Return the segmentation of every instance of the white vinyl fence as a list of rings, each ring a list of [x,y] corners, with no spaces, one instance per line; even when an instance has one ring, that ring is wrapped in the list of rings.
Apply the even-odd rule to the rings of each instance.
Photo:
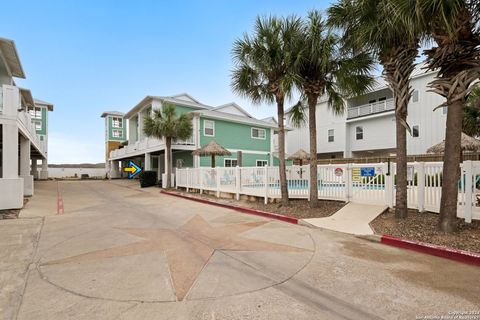
[[[383,204],[393,208],[395,201],[395,163],[374,163],[370,164],[342,164],[318,165],[318,199],[347,201],[371,204]],[[195,189],[201,192],[205,190],[216,192],[218,197],[221,192],[235,194],[237,199],[242,195],[247,195],[261,197],[267,202],[269,198],[281,198],[279,171],[278,167],[228,167],[208,168],[194,168],[176,169],[176,186],[188,189]],[[439,212],[443,172],[443,162],[414,162],[407,165],[408,197],[408,207],[422,211]],[[461,177],[458,183],[458,190],[459,194],[457,215],[469,222],[473,219],[480,219],[480,161],[464,161],[461,166]],[[289,198],[309,199],[309,166],[287,166],[287,177]]]

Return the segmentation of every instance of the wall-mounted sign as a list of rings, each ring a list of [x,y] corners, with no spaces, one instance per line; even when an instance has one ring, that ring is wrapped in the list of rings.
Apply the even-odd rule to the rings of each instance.
[[[363,177],[374,177],[375,175],[375,167],[362,167],[363,168],[360,168],[362,178]]]
[[[338,176],[338,177],[343,175],[343,169],[341,168],[336,168],[335,171],[334,170],[336,176]]]

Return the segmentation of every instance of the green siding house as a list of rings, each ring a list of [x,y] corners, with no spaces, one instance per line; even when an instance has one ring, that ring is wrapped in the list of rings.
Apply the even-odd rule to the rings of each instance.
[[[267,166],[276,163],[274,155],[275,150],[274,141],[275,130],[278,126],[275,122],[259,120],[252,116],[237,104],[231,103],[216,107],[206,105],[185,93],[174,96],[147,96],[123,116],[123,134],[117,139],[128,142],[107,154],[108,169],[111,173],[111,177],[121,175],[121,169],[131,160],[148,170],[158,170],[159,175],[165,173],[165,145],[164,141],[151,137],[147,137],[143,132],[143,120],[155,109],[160,109],[164,103],[175,104],[178,113],[192,113],[193,134],[191,138],[186,141],[174,141],[172,148],[173,168],[198,167],[211,167],[211,157],[200,157],[192,155],[192,151],[205,145],[214,140],[232,153],[230,156],[216,158],[216,166]],[[106,123],[106,141],[111,141],[113,138],[111,114],[108,113]]]

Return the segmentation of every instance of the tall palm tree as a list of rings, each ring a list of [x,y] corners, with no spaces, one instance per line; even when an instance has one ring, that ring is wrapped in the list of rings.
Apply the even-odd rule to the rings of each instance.
[[[282,204],[288,205],[288,191],[285,162],[285,142],[284,105],[285,99],[290,97],[295,83],[294,65],[298,62],[298,54],[299,48],[295,46],[295,41],[301,31],[301,20],[295,17],[281,18],[271,17],[257,17],[252,35],[245,34],[242,38],[235,41],[233,47],[232,54],[235,65],[232,74],[232,87],[235,92],[251,100],[254,104],[267,103],[276,103],[278,119],[279,163]]]
[[[480,2],[476,0],[404,0],[398,2],[402,4],[399,12],[406,21],[410,21],[412,16],[416,16],[420,25],[430,39],[434,41],[433,48],[424,51],[427,57],[426,61],[429,69],[438,71],[436,79],[430,83],[431,90],[446,98],[445,104],[448,109],[446,125],[445,149],[442,190],[439,219],[439,229],[445,232],[452,232],[456,230],[456,221],[458,192],[457,187],[460,174],[459,166],[461,158],[461,138],[464,100],[472,88],[472,83],[480,78]]]
[[[465,100],[464,106],[464,110],[463,115],[464,113],[462,128],[464,133],[470,136],[475,137],[480,136],[480,85],[475,85],[471,92],[470,92]]]
[[[172,141],[175,139],[185,140],[191,137],[193,128],[192,123],[192,118],[190,114],[183,114],[179,115],[177,114],[175,105],[168,103],[164,103],[161,109],[154,109],[151,115],[148,115],[144,120],[144,128],[143,130],[146,135],[160,139],[165,139],[167,158],[166,164],[167,168],[166,172],[167,174],[166,185],[167,189],[171,187],[172,163],[171,151]]]
[[[407,163],[406,130],[410,131],[407,120],[408,103],[411,97],[412,91],[410,84],[410,77],[415,65],[415,59],[418,53],[420,33],[413,23],[408,23],[404,20],[399,18],[395,12],[395,4],[400,0],[340,0],[328,9],[329,20],[332,25],[341,28],[343,32],[343,38],[346,44],[357,50],[367,50],[377,57],[379,62],[383,67],[383,75],[392,90],[395,104],[396,130],[396,155],[397,159],[396,186],[396,198],[395,217],[404,219],[407,215]]]
[[[318,202],[317,153],[316,110],[318,99],[321,95],[328,94],[328,106],[337,114],[342,113],[345,107],[344,99],[350,96],[363,94],[368,90],[373,81],[370,73],[373,62],[369,54],[363,53],[353,55],[346,51],[340,49],[340,38],[329,30],[319,11],[314,10],[309,12],[308,17],[303,26],[303,31],[297,45],[301,48],[301,63],[297,65],[298,85],[308,105],[308,120],[310,140],[310,199],[309,203],[311,207],[316,207]],[[296,115],[299,105],[297,104],[292,110],[292,120],[298,125],[298,120],[303,120],[301,115]]]

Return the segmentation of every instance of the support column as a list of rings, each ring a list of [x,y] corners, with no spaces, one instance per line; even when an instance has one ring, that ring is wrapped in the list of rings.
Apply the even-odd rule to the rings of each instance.
[[[20,176],[24,181],[24,196],[32,196],[34,189],[33,181],[33,177],[30,173],[30,163],[31,151],[30,153],[31,148],[30,141],[22,136],[20,136]]]
[[[144,170],[148,171],[152,170],[152,161],[151,154],[149,153],[145,153],[145,163]]]
[[[16,124],[8,124],[4,123],[2,126],[2,173],[0,181],[0,192],[2,199],[0,202],[0,209],[14,209],[23,207],[23,198],[24,194],[23,185],[23,179],[19,177],[19,157],[18,159],[19,150],[18,146],[19,140],[19,133]]]
[[[36,158],[32,158],[31,169],[31,175],[33,176],[34,180],[37,180],[39,176],[38,171],[37,160]]]
[[[42,158],[42,167],[40,173],[40,180],[47,180],[48,178],[48,160],[46,158]]]
[[[111,160],[111,171],[110,178],[113,179],[119,178],[121,177],[120,172],[119,164],[122,162],[117,160],[118,161],[113,160],[112,162]]]

